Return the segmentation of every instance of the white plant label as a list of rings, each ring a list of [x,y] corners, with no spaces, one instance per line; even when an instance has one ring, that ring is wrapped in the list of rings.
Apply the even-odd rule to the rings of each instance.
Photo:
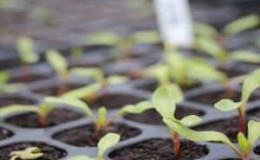
[[[156,9],[157,15],[157,19],[160,31],[165,42],[168,43],[186,48],[191,46],[193,42],[192,21],[188,0],[155,0]]]

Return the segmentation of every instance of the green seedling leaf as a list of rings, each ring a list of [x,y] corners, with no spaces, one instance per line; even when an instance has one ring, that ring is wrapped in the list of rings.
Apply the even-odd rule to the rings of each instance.
[[[249,75],[247,77],[244,81],[242,89],[242,93],[241,102],[244,102],[242,103],[246,104],[253,91],[260,87],[260,69],[258,69],[254,71]]]
[[[98,160],[95,158],[90,157],[83,155],[78,155],[80,156],[75,156],[68,159],[70,160]]]
[[[68,75],[67,64],[66,60],[58,51],[54,50],[48,50],[46,54],[46,58],[48,62],[59,76],[60,78],[64,78]]]
[[[74,68],[70,70],[70,74],[75,75],[88,77],[93,79],[99,82],[103,80],[104,79],[104,75],[102,70],[98,68]]]
[[[97,124],[100,126],[98,127],[102,127],[106,125],[107,113],[107,109],[104,107],[102,107],[98,109],[98,117]]]
[[[95,118],[90,108],[87,104],[80,100],[76,99],[63,98],[51,97],[48,97],[44,98],[44,99],[42,104],[47,106],[54,105],[59,105],[63,104],[69,106],[67,107],[77,108],[83,111],[85,111],[83,112],[93,120],[95,119]]]
[[[85,44],[88,45],[106,45],[113,46],[117,44],[118,42],[119,44],[120,37],[117,35],[113,33],[109,32],[98,32],[100,33],[96,33],[91,35],[86,39]]]
[[[159,33],[156,31],[142,31],[134,33],[132,39],[133,37],[133,41],[137,44],[156,44],[161,42],[161,39]]]
[[[94,94],[95,93],[96,93],[102,88],[102,84],[98,83],[95,83],[88,85],[84,87],[70,91],[62,95],[61,97],[65,98],[76,99],[85,98],[90,96]]]
[[[147,110],[154,108],[152,102],[148,101],[144,101],[140,102],[135,105],[127,105],[122,108],[119,112],[119,114],[123,116],[124,115],[128,113],[135,114],[139,114]]]
[[[17,159],[26,160],[32,160],[37,159],[43,156],[43,154],[40,149],[41,148],[35,147],[31,147],[29,148],[28,148],[24,150],[18,151],[14,151],[10,153],[10,155],[11,159],[9,160],[19,160]]]
[[[250,122],[249,120],[248,127],[248,140],[251,145],[252,148],[254,145],[260,137],[260,122],[258,122],[251,120]]]
[[[260,23],[260,19],[258,15],[252,14],[247,16],[246,16],[239,19],[233,21],[224,27],[223,33],[224,32],[226,34],[236,34],[253,28],[257,27]]]
[[[213,27],[209,25],[200,23],[195,23],[193,27],[193,30],[196,35],[205,37],[210,38],[215,38],[218,34],[217,30]]]
[[[160,87],[156,90],[152,96],[152,101],[153,105],[160,115],[167,118],[172,118],[175,112],[176,107],[176,103],[178,103],[182,102],[183,98],[182,92],[181,92],[180,88],[176,85],[170,85],[168,86],[164,86]]]
[[[0,87],[1,87],[7,83],[10,77],[10,73],[7,71],[1,71],[0,74]]]
[[[226,51],[221,48],[221,46],[220,46],[213,40],[208,38],[202,37],[198,37],[196,41],[196,48],[204,53],[208,54],[216,58],[221,61],[225,60],[227,59],[227,55]]]
[[[230,53],[231,55],[230,54],[230,59],[238,61],[241,61],[251,63],[260,63],[260,55],[257,53],[251,51],[243,50],[238,50],[240,51],[235,51]]]
[[[199,124],[203,121],[202,120],[200,117],[193,115],[189,115],[191,116],[187,116],[181,119],[180,122],[182,124],[188,127],[194,126]]]
[[[246,138],[244,134],[240,132],[239,134],[238,132],[237,140],[238,138],[238,143],[243,154],[245,155],[249,155],[249,154],[251,150],[251,146],[249,142]]]
[[[160,85],[166,85],[170,84],[170,82],[169,67],[167,65],[163,64],[159,64],[152,66],[148,68],[143,71],[143,76],[146,77],[151,77],[155,78],[159,81]]]
[[[192,141],[197,142],[221,142],[227,145],[233,150],[237,153],[239,154],[239,152],[229,139],[223,134],[219,132],[211,131],[195,131],[191,129],[190,129],[177,121],[175,121],[171,119],[163,118],[164,123],[167,124],[168,127],[172,129],[180,135],[185,138]]]
[[[36,63],[39,59],[39,57],[37,53],[35,53],[34,49],[34,45],[32,40],[28,37],[19,37],[17,41],[16,46],[21,58],[21,61],[25,64],[29,64]]]
[[[107,76],[106,81],[107,83],[113,85],[118,85],[126,83],[128,80],[129,79],[125,76],[115,75],[113,75],[108,77]]]
[[[108,149],[114,146],[119,142],[120,138],[121,137],[117,134],[113,133],[109,133],[105,135],[99,142],[97,148],[98,146],[98,149],[97,160],[102,160],[105,158],[103,158],[105,154]]]
[[[240,106],[241,108],[242,103],[240,102],[235,102],[229,99],[223,99],[219,101],[220,102],[215,103],[214,107],[221,111],[225,112],[232,111],[239,108]]]
[[[32,112],[39,113],[39,108],[38,110],[37,106],[27,105],[23,105],[16,104],[12,105],[1,107],[0,112],[0,116],[3,116],[19,112]]]
[[[9,94],[16,93],[24,89],[25,85],[24,87],[24,84],[20,83],[16,83],[12,84],[7,84],[2,86],[2,89],[0,86],[0,93],[8,93]]]

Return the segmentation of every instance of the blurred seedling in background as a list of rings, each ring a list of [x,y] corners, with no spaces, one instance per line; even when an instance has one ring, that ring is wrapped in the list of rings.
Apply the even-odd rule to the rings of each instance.
[[[215,106],[215,107],[221,111],[226,112],[237,110],[239,115],[238,130],[240,132],[245,134],[246,132],[246,107],[250,97],[255,90],[260,87],[260,69],[258,69],[254,71],[246,77],[243,83],[242,89],[242,93],[241,97],[240,102],[234,102],[233,100],[229,99],[223,99],[216,103]]]
[[[24,88],[24,85],[20,83],[18,83],[8,84],[8,82],[10,78],[10,73],[7,71],[1,71],[0,74],[0,93],[16,93],[20,91]]]
[[[98,149],[97,153],[97,157],[93,158],[94,157],[90,157],[83,155],[75,156],[68,159],[69,160],[105,160],[105,154],[108,149],[115,146],[119,141],[120,139],[120,135],[113,133],[109,133],[107,134],[99,140],[97,148]]]
[[[25,10],[26,8],[26,4],[24,0],[0,0],[0,12],[10,12],[8,13],[15,12],[20,12]]]
[[[20,55],[21,62],[22,66],[22,82],[26,82],[30,81],[30,65],[37,63],[39,59],[39,55],[35,52],[34,43],[29,37],[20,37],[17,39],[16,46],[17,50]]]
[[[208,25],[200,24],[195,24],[194,31],[195,29],[195,34],[197,34],[196,41],[194,46],[195,50],[201,51],[206,54],[208,54],[216,59],[220,68],[225,68],[226,64],[230,61],[238,61],[252,63],[260,63],[260,55],[252,51],[242,50],[231,51],[227,51],[224,47],[223,44],[220,44],[215,40],[220,36],[225,39],[236,34],[255,28],[260,25],[260,17],[257,15],[248,15],[232,22],[225,26],[222,33],[218,33],[214,28]]]
[[[9,156],[10,156],[10,159],[8,160],[35,160],[39,158],[43,157],[44,154],[42,153],[40,148],[36,147],[30,147],[23,150],[17,151],[12,151]]]
[[[144,44],[157,44],[161,42],[161,39],[158,32],[154,31],[139,31],[141,32],[136,32],[131,35],[125,36],[121,36],[117,34],[110,32],[101,32],[93,34],[88,37],[85,42],[86,45],[102,45],[114,47],[115,56],[117,60],[128,59],[133,51],[133,49],[135,45]]]
[[[147,110],[152,108],[152,106],[150,102],[146,101],[141,102],[136,104],[137,105],[128,105],[124,106],[112,116],[109,118],[107,118],[107,109],[104,107],[100,107],[97,112],[97,116],[96,117],[90,108],[86,103],[82,101],[77,99],[65,98],[59,98],[49,97],[45,99],[45,102],[54,106],[66,105],[78,109],[82,110],[87,117],[90,118],[95,125],[95,131],[92,138],[96,139],[94,140],[99,140],[103,134],[107,132],[107,127],[112,124],[119,118],[129,113],[134,114],[139,114]],[[1,114],[1,109],[0,112]]]
[[[164,124],[168,124],[166,125],[173,130],[174,130],[181,136],[189,140],[196,142],[220,142],[226,145],[238,155],[241,159],[242,160],[249,160],[251,154],[254,146],[257,141],[260,137],[260,122],[253,121],[253,120],[249,121],[247,130],[248,130],[247,138],[244,133],[240,132],[238,133],[237,137],[238,143],[238,147],[237,145],[232,143],[230,139],[225,135],[219,132],[213,131],[196,131],[189,128],[186,125],[179,121],[177,121],[171,118],[163,117]],[[190,121],[193,123],[194,121],[191,117]]]
[[[167,86],[163,86],[158,88],[154,93],[152,97],[152,103],[157,112],[161,115],[162,118],[166,118],[177,122],[189,127],[192,126],[199,124],[202,120],[200,118],[194,115],[187,116],[181,119],[182,120],[177,120],[175,116],[176,106],[177,103],[180,103],[184,100],[183,95],[180,89],[177,85],[169,85]],[[168,126],[170,130],[171,136],[172,134],[172,139],[174,147],[174,156],[176,160],[180,156],[181,150],[181,144],[179,136],[177,132],[172,128]]]

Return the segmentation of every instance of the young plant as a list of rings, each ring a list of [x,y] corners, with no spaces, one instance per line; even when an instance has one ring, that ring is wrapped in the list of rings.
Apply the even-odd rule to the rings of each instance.
[[[200,118],[194,115],[192,115],[185,117],[180,120],[179,120],[175,117],[176,105],[176,104],[181,102],[183,101],[183,97],[182,93],[180,89],[177,85],[169,85],[167,86],[163,86],[158,88],[154,93],[152,97],[152,101],[153,105],[157,112],[161,115],[163,119],[168,119],[181,123],[186,126],[192,126],[196,125],[201,122]],[[174,146],[174,156],[176,160],[180,155],[181,149],[180,151],[181,145],[179,135],[173,128],[169,127],[171,133]]]
[[[41,151],[41,149],[37,147],[30,147],[23,150],[19,151],[12,151],[9,156],[10,156],[10,159],[8,160],[34,160],[40,158],[44,155]]]
[[[256,89],[260,87],[260,69],[254,70],[251,74],[246,77],[243,83],[242,89],[242,93],[241,98],[239,102],[234,102],[233,100],[229,99],[225,99],[221,100],[215,104],[215,108],[216,108],[224,112],[232,111],[233,110],[237,110],[239,115],[239,118],[238,131],[245,134],[246,132],[246,107],[249,99],[252,94]]]
[[[220,142],[225,144],[238,155],[241,159],[242,160],[249,160],[251,154],[254,146],[257,141],[260,137],[260,122],[253,121],[253,120],[249,121],[248,126],[248,131],[247,138],[244,133],[240,132],[239,132],[237,136],[238,142],[238,147],[234,144],[231,141],[227,136],[219,132],[213,131],[195,131],[187,127],[186,125],[179,121],[165,117],[163,119],[164,123],[166,123],[168,127],[177,132],[178,134],[187,139],[196,142]],[[190,118],[190,122],[193,122],[192,118],[191,120]]]
[[[86,44],[89,45],[101,45],[114,46],[115,50],[115,54],[117,58],[117,59],[128,58],[132,51],[132,49],[135,45],[140,44],[156,44],[160,42],[161,41],[160,37],[158,33],[154,31],[143,31],[141,32],[137,32],[131,35],[125,36],[120,36],[116,34],[109,32],[102,32],[96,33],[88,37],[87,41],[86,39]]]
[[[39,58],[38,54],[35,51],[34,44],[32,40],[28,37],[19,37],[16,43],[16,47],[20,55],[22,66],[22,81],[24,82],[28,82],[30,80],[29,73],[29,67],[30,65],[35,63],[38,62]]]
[[[70,160],[105,160],[105,154],[108,149],[114,146],[118,143],[120,139],[120,135],[113,133],[109,133],[107,134],[99,140],[97,148],[98,148],[98,150],[97,157],[93,158],[94,157],[90,157],[83,155],[76,156],[74,157],[68,159]]]
[[[25,87],[22,84],[18,83],[12,84],[8,84],[8,80],[10,79],[10,73],[7,71],[1,71],[0,74],[0,93],[16,93],[22,90]]]

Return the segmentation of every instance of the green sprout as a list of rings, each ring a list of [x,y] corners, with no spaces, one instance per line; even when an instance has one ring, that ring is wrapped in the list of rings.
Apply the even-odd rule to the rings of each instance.
[[[253,120],[249,121],[248,126],[248,130],[247,139],[244,133],[240,132],[239,132],[237,136],[238,142],[238,147],[234,144],[231,141],[227,136],[222,133],[214,131],[195,131],[189,128],[184,124],[181,122],[165,117],[163,117],[163,120],[167,125],[170,128],[176,131],[178,134],[187,139],[196,142],[220,142],[225,144],[238,155],[241,159],[242,160],[249,160],[250,156],[251,153],[255,144],[260,137],[260,122],[253,121]],[[192,118],[190,122],[193,122]]]
[[[20,83],[18,83],[8,84],[8,82],[10,78],[10,73],[7,71],[1,71],[0,74],[0,93],[16,93],[20,91],[24,88],[24,85]]]
[[[28,37],[20,37],[17,39],[16,46],[16,47],[20,55],[22,66],[22,79],[24,82],[28,82],[30,80],[29,73],[29,67],[30,65],[35,63],[38,62],[39,58],[38,54],[35,51],[33,40]]]
[[[105,156],[106,151],[110,148],[114,146],[118,143],[120,139],[120,135],[113,133],[109,133],[107,134],[103,137],[102,137],[98,143],[98,147],[97,145],[98,150],[97,157],[93,158],[94,157],[90,157],[83,155],[75,156],[68,159],[71,160],[105,160],[104,156]]]
[[[101,45],[114,46],[115,48],[115,54],[118,59],[127,58],[129,57],[132,51],[132,49],[135,45],[142,44],[156,44],[160,42],[161,40],[159,34],[155,31],[140,31],[128,36],[120,36],[114,33],[108,32],[101,32],[90,35],[87,39],[85,43],[88,45]]]
[[[9,155],[11,158],[8,160],[33,160],[43,157],[44,154],[42,153],[40,148],[36,147],[30,147],[23,150],[19,151],[12,151]]]
[[[198,124],[202,121],[201,120],[200,118],[194,115],[192,115],[185,117],[180,120],[176,119],[175,114],[176,108],[176,104],[182,102],[183,100],[183,95],[180,89],[177,85],[169,85],[167,86],[162,86],[157,89],[154,93],[152,97],[152,102],[154,107],[159,114],[164,118],[166,118],[177,122],[190,127]],[[174,156],[176,159],[180,156],[181,148],[180,150],[181,146],[179,135],[174,129],[168,126],[170,130],[172,136],[172,140],[174,145]]]
[[[260,69],[254,70],[251,74],[246,77],[243,83],[242,89],[242,93],[241,98],[239,102],[234,102],[233,100],[229,99],[225,99],[221,100],[215,104],[215,107],[221,111],[226,112],[234,110],[237,110],[239,114],[239,122],[238,126],[239,128],[239,132],[244,133],[246,132],[246,107],[249,99],[252,94],[256,89],[260,87]]]

